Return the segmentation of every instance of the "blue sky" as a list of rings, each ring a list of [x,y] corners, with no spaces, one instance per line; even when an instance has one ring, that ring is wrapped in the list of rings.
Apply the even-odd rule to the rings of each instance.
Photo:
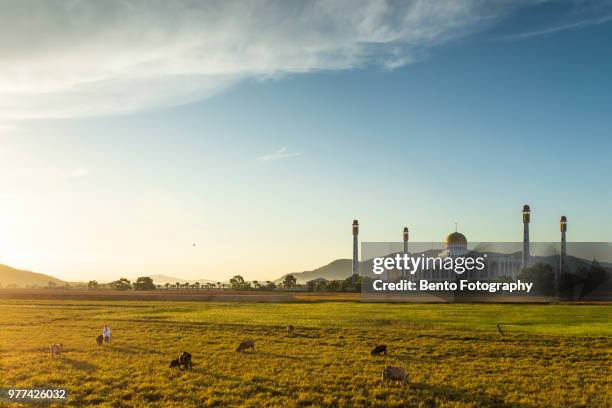
[[[0,117],[1,197],[0,262],[73,280],[93,278],[101,280],[158,273],[189,278],[226,279],[237,272],[249,279],[273,279],[287,272],[311,269],[351,254],[350,225],[353,218],[361,220],[362,241],[399,241],[402,226],[409,225],[412,241],[441,241],[457,222],[470,241],[516,241],[521,239],[520,209],[525,202],[532,206],[532,240],[557,241],[559,215],[568,215],[570,241],[610,241],[612,191],[608,180],[612,170],[612,48],[612,8],[601,2],[527,3],[492,11],[479,2],[466,2],[466,9],[448,11],[448,17],[437,19],[442,11],[409,12],[402,22],[393,21],[382,35],[378,29],[389,14],[356,30],[376,45],[346,44],[347,35],[325,35],[312,41],[333,44],[294,65],[292,61],[310,51],[266,56],[261,64],[250,61],[251,49],[243,55],[251,70],[235,72],[231,62],[210,68],[206,52],[198,59],[182,60],[181,70],[196,66],[203,71],[177,77],[145,68],[142,80],[127,97],[122,88],[139,81],[115,66],[99,71],[105,80],[81,78],[90,68],[68,72],[55,67],[56,60],[44,61],[63,75],[49,75],[35,87],[0,84],[11,99],[0,104],[14,114]],[[30,60],[9,54],[0,59],[12,63],[19,79],[35,71]],[[211,35],[223,49],[224,27]],[[267,52],[277,44],[262,42],[255,49]],[[76,58],[83,49],[79,46],[61,56]],[[74,34],[58,32],[59,45]],[[56,44],[39,44],[52,55]],[[422,35],[431,22],[439,28]],[[121,67],[135,54],[116,53],[126,58]],[[299,33],[308,38],[318,31]],[[406,31],[404,25],[420,28]]]

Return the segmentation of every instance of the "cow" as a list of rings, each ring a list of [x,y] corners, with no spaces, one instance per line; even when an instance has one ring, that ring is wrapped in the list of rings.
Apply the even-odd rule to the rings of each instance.
[[[287,335],[289,336],[293,336],[294,334],[294,329],[293,325],[288,325],[287,328]]]
[[[183,351],[179,356],[179,363],[184,366],[185,370],[186,369],[192,370],[192,356],[190,353]]]
[[[404,368],[395,366],[385,366],[382,371],[382,379],[381,384],[390,381],[400,381],[403,383],[407,383],[409,380],[408,374]]]
[[[190,353],[186,352],[182,352],[178,357],[170,362],[169,368],[178,367],[180,370],[182,366],[186,369],[192,370],[192,356]]]
[[[248,349],[252,349],[254,352],[255,348],[255,344],[254,341],[250,340],[248,340],[240,343],[240,344],[236,350],[238,352],[242,352]]]
[[[63,345],[61,344],[53,344],[50,348],[51,358],[60,357],[63,350]]]
[[[104,338],[103,335],[99,335],[98,337],[97,335],[96,341],[99,347],[100,346],[104,343],[103,342]]]
[[[371,355],[373,356],[377,356],[386,355],[387,351],[387,346],[385,345],[378,345],[371,351]]]

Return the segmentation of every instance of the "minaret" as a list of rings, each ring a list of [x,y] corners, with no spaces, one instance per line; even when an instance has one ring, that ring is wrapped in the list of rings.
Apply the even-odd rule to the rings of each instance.
[[[524,227],[523,246],[522,263],[522,267],[524,268],[528,267],[529,263],[530,254],[529,241],[529,233],[530,213],[530,209],[529,205],[523,205],[522,216]]]
[[[566,242],[567,220],[567,216],[561,216],[560,220],[561,242],[561,246],[560,269],[560,274],[566,273]]]
[[[353,241],[353,261],[352,278],[352,282],[355,283],[357,282],[357,278],[359,274],[359,268],[358,249],[358,245],[359,225],[358,220],[354,220],[352,225]]]
[[[409,231],[407,225],[403,230],[403,254],[408,254],[408,249]],[[405,278],[406,272],[405,270],[401,271],[403,272],[402,274]]]

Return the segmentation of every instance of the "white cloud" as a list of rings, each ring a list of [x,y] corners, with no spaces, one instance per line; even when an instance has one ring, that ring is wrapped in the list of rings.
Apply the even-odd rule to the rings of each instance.
[[[286,147],[282,147],[276,151],[259,157],[258,158],[259,161],[264,161],[264,162],[281,160],[300,156],[303,154],[300,152],[292,152],[288,151]]]
[[[485,0],[423,0],[401,1],[377,0],[320,0],[307,2],[279,0],[227,0],[207,1],[117,0],[97,1],[62,0],[50,1],[41,0],[32,2],[15,1],[0,3],[0,123],[33,118],[66,118],[131,112],[192,102],[209,97],[246,78],[266,79],[284,75],[322,70],[341,70],[373,65],[394,69],[417,60],[431,48],[474,32],[493,23],[516,8],[528,4],[539,4],[541,0],[519,0],[511,2],[492,2]]]
[[[59,0],[51,2],[3,2],[0,6],[0,122],[32,118],[59,118],[128,112],[192,102],[206,98],[246,78],[267,78],[314,71],[347,69],[373,64],[394,68],[412,61],[416,52],[471,32],[501,12],[500,7],[483,5],[482,0],[458,1],[454,0],[395,2],[380,0],[323,0],[307,2],[269,1],[219,1],[195,2],[186,0],[169,2],[129,0],[100,2],[92,1]]]

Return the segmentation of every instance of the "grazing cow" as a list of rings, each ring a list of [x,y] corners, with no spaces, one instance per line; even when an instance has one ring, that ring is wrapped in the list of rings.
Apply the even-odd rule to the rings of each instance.
[[[400,381],[406,384],[409,380],[408,374],[404,368],[395,366],[385,366],[382,371],[382,383],[389,381]]]
[[[287,332],[288,336],[293,336],[294,334],[294,329],[293,325],[288,325],[287,328]]]
[[[178,360],[180,364],[184,366],[185,370],[186,369],[192,370],[192,356],[190,353],[186,352],[182,352],[179,356]]]
[[[104,339],[103,335],[99,335],[96,339],[97,344],[100,346],[103,344],[103,339]]]
[[[61,354],[63,350],[63,345],[61,344],[55,344],[50,347],[51,358],[60,357]]]
[[[176,359],[172,360],[171,361],[169,366],[170,368],[177,367],[179,368],[183,367],[190,370],[192,369],[192,356],[190,353],[186,352],[182,352]]]
[[[373,356],[377,356],[386,355],[387,351],[387,346],[385,345],[378,345],[371,351],[371,355]]]
[[[250,340],[246,340],[248,341],[241,342],[237,349],[235,350],[238,352],[242,352],[248,349],[252,349],[253,351],[255,350],[255,346],[254,341]]]

